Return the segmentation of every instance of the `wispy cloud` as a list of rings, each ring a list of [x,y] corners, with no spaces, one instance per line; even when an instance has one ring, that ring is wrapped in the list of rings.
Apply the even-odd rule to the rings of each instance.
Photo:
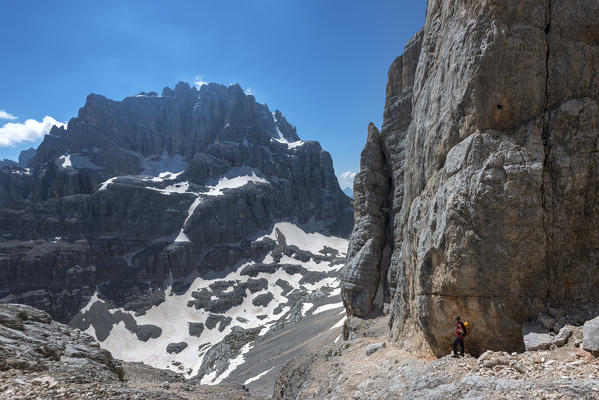
[[[194,86],[198,89],[200,89],[200,87],[208,83],[209,82],[205,81],[205,77],[204,76],[196,75],[193,82]]]
[[[54,125],[61,126],[67,125],[64,123],[60,122],[49,116],[45,116],[41,122],[30,118],[23,123],[7,123],[0,128],[0,147],[12,146],[22,142],[31,142],[36,141],[44,137]]]
[[[0,119],[4,119],[13,120],[17,119],[17,117],[9,113],[4,110],[0,110]]]
[[[341,189],[346,189],[344,188],[348,187],[353,189],[353,184],[355,177],[358,173],[350,171],[345,171],[338,176],[339,186],[340,184]]]
[[[253,95],[253,92],[251,88],[247,88],[245,92],[246,95]]]

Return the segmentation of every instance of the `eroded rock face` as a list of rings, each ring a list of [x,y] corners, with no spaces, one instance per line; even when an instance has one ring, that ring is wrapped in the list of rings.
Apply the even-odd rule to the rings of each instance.
[[[523,351],[521,324],[535,319],[544,304],[595,302],[599,295],[599,227],[595,222],[599,216],[599,85],[599,27],[599,6],[590,2],[570,0],[526,1],[496,3],[468,1],[457,4],[429,0],[425,27],[409,44],[422,43],[416,68],[399,68],[397,60],[391,68],[383,131],[383,154],[389,161],[391,211],[385,217],[390,224],[391,262],[380,259],[389,272],[379,278],[390,293],[392,335],[411,349],[440,355],[448,352],[453,334],[453,315],[459,315],[470,322],[473,334],[467,338],[467,350],[475,354],[488,349]],[[390,88],[398,87],[396,79],[406,71],[414,71],[410,107],[393,107],[397,97]],[[366,300],[347,309],[359,316],[375,307]],[[381,268],[371,268],[361,274],[376,277]],[[406,60],[414,60],[415,49],[406,47]],[[397,123],[407,129],[384,129]],[[355,257],[348,260],[348,269],[356,264]],[[380,209],[371,215],[379,217]]]
[[[12,369],[27,371],[45,371],[50,370],[58,374],[77,374],[83,382],[108,381],[123,378],[123,371],[120,363],[116,362],[108,351],[101,349],[98,343],[90,336],[80,331],[72,330],[67,326],[53,321],[47,313],[29,306],[16,304],[0,304],[0,334],[3,344],[0,350],[0,370],[4,371]],[[85,371],[80,375],[77,371]]]
[[[354,186],[354,214],[355,224],[348,250],[348,262],[341,275],[343,300],[348,311],[357,316],[366,316],[375,306],[377,289],[381,291],[379,287],[380,276],[385,272],[381,271],[387,235],[387,221],[389,197],[389,180],[381,135],[376,127],[371,122],[366,146],[362,153],[361,160],[361,171],[356,176]],[[382,304],[382,297],[377,302]]]

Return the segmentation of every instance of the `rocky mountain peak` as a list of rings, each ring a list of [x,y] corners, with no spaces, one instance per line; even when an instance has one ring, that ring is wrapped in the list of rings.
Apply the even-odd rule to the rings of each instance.
[[[302,320],[308,310],[301,305],[305,301],[324,311],[341,308],[336,277],[343,262],[353,222],[351,200],[340,190],[330,155],[316,141],[302,141],[280,110],[274,112],[236,85],[204,84],[198,89],[180,81],[174,89],[164,88],[162,96],[143,92],[116,102],[98,94],[90,95],[76,117],[70,120],[67,128],[54,128],[40,145],[27,170],[18,167],[0,169],[0,269],[12,271],[0,278],[0,301],[26,303],[48,311],[54,318],[90,333],[121,359],[144,362],[216,383],[229,374],[229,365],[248,351],[260,332],[275,331]],[[125,345],[121,338],[130,336],[133,340]],[[329,316],[337,320],[338,309]]]

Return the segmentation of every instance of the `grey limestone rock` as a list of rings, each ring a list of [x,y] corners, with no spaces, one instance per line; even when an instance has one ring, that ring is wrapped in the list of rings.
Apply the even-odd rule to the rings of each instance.
[[[542,333],[530,332],[524,336],[524,342],[526,351],[544,350],[549,349],[553,341],[553,337],[547,333]]]
[[[177,354],[184,350],[184,349],[188,347],[188,344],[185,342],[179,342],[177,343],[172,343],[168,344],[166,349],[167,353],[171,354],[173,353]]]
[[[384,342],[380,343],[376,343],[368,345],[365,350],[366,355],[369,356],[381,349],[386,347],[386,343]]]
[[[565,345],[568,339],[572,334],[573,332],[571,328],[566,327],[562,327],[559,331],[558,333],[553,339],[552,343],[559,347]]]
[[[66,377],[75,375],[72,379],[77,379],[86,382],[109,381],[116,380],[123,377],[122,367],[114,360],[109,352],[100,348],[97,342],[90,336],[82,332],[71,329],[67,326],[53,321],[47,313],[29,306],[17,304],[0,304],[0,338],[3,344],[0,348],[0,370],[5,371],[11,369],[15,369],[27,371],[39,371],[52,370],[54,374],[62,375]]]
[[[204,376],[216,370],[217,376],[227,369],[231,360],[235,358],[240,353],[243,346],[248,343],[253,341],[257,336],[262,328],[246,329],[237,327],[233,327],[231,333],[226,336],[223,340],[210,348],[207,352],[204,357],[196,379],[200,379]]]
[[[358,186],[355,191],[356,224],[342,281],[343,295],[348,312],[365,315],[377,308],[371,299],[377,280],[383,288],[383,298],[389,301],[391,335],[405,347],[421,353],[446,354],[452,339],[454,314],[473,322],[476,328],[468,339],[468,349],[475,355],[489,348],[508,351],[524,351],[521,326],[545,311],[546,304],[582,304],[596,301],[599,296],[599,275],[597,271],[599,227],[595,222],[599,217],[599,165],[597,161],[597,138],[599,134],[599,43],[595,39],[599,8],[589,2],[576,0],[486,2],[468,1],[453,5],[437,0],[428,2],[425,26],[407,45],[404,54],[390,68],[381,142],[377,154],[362,162],[361,175],[388,175],[391,205],[362,213],[367,202],[360,200]],[[391,244],[390,260],[379,249],[385,239],[371,242],[371,251],[359,253],[366,241],[360,230],[360,220],[377,221],[377,226],[389,226],[386,242]],[[367,193],[375,200],[386,188],[378,188]],[[364,276],[361,287],[347,277]],[[369,139],[365,151],[375,148]],[[382,170],[380,159],[384,157],[387,161]]]
[[[389,180],[385,158],[382,149],[383,144],[381,135],[377,128],[371,123],[368,128],[369,132],[367,142],[361,156],[361,170],[356,176],[354,183],[354,217],[355,223],[348,250],[348,261],[340,276],[343,302],[350,314],[365,318],[375,306],[375,297],[379,288],[379,280],[385,271],[381,271],[383,259],[383,254],[387,241],[387,221],[389,189]]]
[[[190,323],[192,322],[188,323],[188,327],[189,335],[194,336],[200,337],[202,333],[204,330],[204,324],[202,323]]]
[[[599,355],[599,316],[593,319],[585,322],[583,326],[583,336],[582,347],[583,349],[591,352],[596,355]]]
[[[259,306],[267,307],[269,303],[273,300],[273,294],[269,292],[267,293],[261,294],[257,296],[252,300],[252,304]]]

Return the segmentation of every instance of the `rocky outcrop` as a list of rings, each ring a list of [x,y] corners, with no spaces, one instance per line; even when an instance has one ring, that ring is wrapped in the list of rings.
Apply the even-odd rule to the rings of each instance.
[[[368,272],[357,267],[356,255],[349,259],[344,276],[377,276],[389,294],[391,335],[412,350],[439,355],[447,354],[453,333],[453,315],[469,321],[474,332],[467,340],[468,350],[475,354],[488,349],[524,351],[521,330],[523,323],[534,319],[547,304],[569,304],[595,302],[599,294],[599,228],[594,222],[599,216],[599,147],[599,85],[598,7],[587,2],[574,0],[526,1],[501,3],[467,1],[457,5],[429,0],[425,26],[406,47],[406,52],[390,69],[382,134],[384,146],[379,156],[388,159],[390,212],[386,213],[392,252],[389,262],[383,257],[371,261]],[[349,312],[362,317],[376,307],[369,298],[371,290],[364,290],[364,301],[343,280],[344,298],[356,300],[345,302]],[[378,219],[384,210],[379,209],[370,215]],[[361,166],[361,173],[368,174],[369,165]],[[364,205],[356,196],[356,209]]]
[[[394,294],[397,277],[396,260],[390,262],[391,252],[393,244],[392,238],[401,236],[402,227],[399,217],[403,196],[405,139],[411,119],[412,105],[412,89],[422,41],[421,31],[405,47],[404,54],[396,58],[389,70],[382,133],[371,123],[368,128],[368,139],[361,156],[361,168],[354,181],[354,217],[355,223],[348,251],[348,263],[341,276],[342,294],[346,307],[351,315],[362,317],[382,311],[384,301]]]
[[[99,343],[87,334],[52,320],[46,312],[25,305],[15,304],[0,304],[0,388],[0,399],[43,399],[82,398],[98,400],[113,399],[141,400],[146,399],[168,400],[185,399],[249,399],[253,398],[242,385],[203,386],[186,380],[179,375],[167,370],[156,369],[137,363],[125,363],[115,360],[109,352],[100,348]]]
[[[366,316],[377,305],[382,306],[382,289],[380,276],[385,273],[383,265],[384,259],[383,254],[386,249],[388,206],[389,208],[389,180],[381,135],[374,124],[370,124],[367,142],[361,156],[361,171],[356,176],[354,183],[354,216],[355,224],[348,250],[348,262],[341,275],[343,300],[348,312],[360,316]]]
[[[90,336],[79,331],[71,330],[68,326],[52,321],[51,317],[45,312],[26,305],[10,304],[0,304],[0,338],[3,344],[0,350],[0,371],[15,369],[26,371],[41,371],[50,370],[63,375],[74,374],[78,370],[85,370],[85,378],[88,382],[97,381],[110,381],[123,378],[122,366],[114,360],[109,352],[100,348],[99,344]],[[77,373],[80,380],[84,375]]]
[[[582,348],[594,354],[595,355],[599,356],[599,316],[595,318],[586,322],[583,327],[583,335]]]

